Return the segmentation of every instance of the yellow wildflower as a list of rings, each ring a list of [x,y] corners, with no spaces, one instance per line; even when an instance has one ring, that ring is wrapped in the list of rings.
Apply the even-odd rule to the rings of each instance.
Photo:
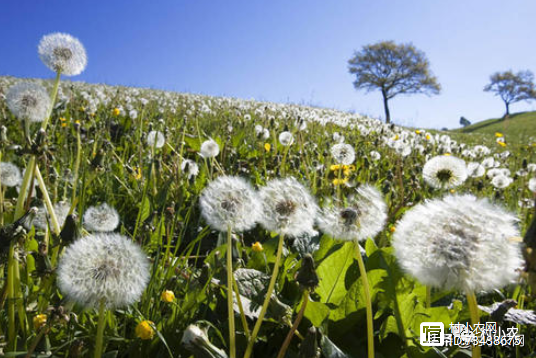
[[[503,147],[506,147],[507,145],[505,142],[499,141],[498,144]]]
[[[392,234],[393,233],[396,231],[396,227],[391,225],[389,228],[389,230]]]
[[[47,320],[47,315],[45,314],[37,314],[33,319],[33,323],[35,330],[38,330],[46,324]]]
[[[420,130],[415,130],[416,135],[417,134],[421,134],[423,132]]]
[[[335,171],[341,169],[342,167],[341,165],[337,164],[333,165],[331,165],[330,168],[331,171]]]
[[[346,177],[341,179],[337,178],[333,179],[333,185],[339,185],[344,184],[348,182],[348,177],[347,179]]]
[[[431,140],[431,137],[428,133],[425,138],[427,139],[425,140]]]
[[[503,135],[503,134],[499,132],[495,132],[495,137],[499,138],[504,136]]]
[[[271,146],[270,143],[265,143],[264,146],[265,151],[268,152],[271,150]]]
[[[148,340],[153,338],[155,334],[155,330],[153,328],[154,323],[153,322],[148,320],[143,320],[145,321],[142,321],[136,326],[135,331],[136,336],[143,340]]]
[[[163,302],[170,303],[174,301],[175,297],[174,292],[170,290],[164,290],[161,295],[161,299]]]
[[[252,250],[255,252],[261,252],[263,251],[263,247],[261,243],[257,241],[253,244],[252,245]]]
[[[113,111],[113,115],[115,116],[119,116],[120,112],[120,109],[118,108],[114,108]]]

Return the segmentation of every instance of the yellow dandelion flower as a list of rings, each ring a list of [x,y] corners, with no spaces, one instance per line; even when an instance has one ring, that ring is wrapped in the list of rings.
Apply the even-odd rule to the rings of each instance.
[[[265,151],[268,152],[271,150],[271,146],[270,143],[265,143],[264,146]]]
[[[453,194],[457,191],[453,189],[450,189],[450,193]]]
[[[252,245],[252,250],[255,252],[261,252],[263,251],[263,247],[261,243],[257,241],[253,244]]]
[[[506,147],[508,145],[504,142],[501,141],[497,143],[502,147]]]
[[[330,168],[331,171],[335,171],[341,169],[342,167],[341,165],[337,164],[333,165],[331,165]]]
[[[136,326],[135,331],[136,336],[143,340],[148,340],[153,338],[155,334],[155,330],[153,328],[154,323],[153,322],[148,320],[143,320],[145,321],[142,321]]]
[[[425,140],[431,140],[431,137],[428,133],[425,138],[427,139]]]
[[[451,153],[444,153],[444,156],[451,156]]]
[[[142,172],[140,167],[137,167],[133,170],[135,170],[134,177],[136,180],[140,180],[142,177]]]
[[[80,123],[80,120],[76,120],[75,123],[76,124],[80,125],[81,121]]]
[[[396,231],[396,227],[391,225],[389,228],[389,230],[392,234],[393,233]]]
[[[47,320],[47,315],[45,314],[37,314],[33,319],[33,323],[35,330],[38,330],[46,324]]]
[[[421,134],[423,132],[420,130],[415,130],[416,135],[417,134]]]
[[[337,178],[333,179],[333,185],[335,185],[335,186],[344,184],[348,182],[348,178],[344,177],[346,178],[340,178],[342,179]]]
[[[118,108],[114,108],[113,111],[113,115],[115,116],[119,116],[120,112],[120,109]]]
[[[65,122],[61,122],[61,127],[67,127],[67,123]]]
[[[174,292],[170,290],[164,290],[161,295],[161,299],[163,302],[170,303],[174,301],[175,297]]]
[[[503,134],[499,132],[495,132],[495,137],[499,138],[504,136],[503,135]]]

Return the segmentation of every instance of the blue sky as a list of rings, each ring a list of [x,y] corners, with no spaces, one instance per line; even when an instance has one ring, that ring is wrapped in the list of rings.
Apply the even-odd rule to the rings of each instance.
[[[397,123],[422,127],[457,127],[461,115],[474,121],[501,116],[504,111],[502,100],[482,90],[494,71],[529,69],[536,73],[536,49],[534,37],[536,2],[529,0],[463,0],[440,1],[418,0],[353,0],[211,0],[107,0],[2,0],[0,4],[0,75],[47,78],[53,75],[40,63],[36,49],[41,35],[58,31],[69,33],[79,38],[86,47],[89,59],[86,71],[72,80],[158,88],[185,92],[317,105],[382,117],[383,111],[380,93],[356,92],[346,65],[354,51],[367,44],[383,40],[412,43],[426,54],[443,89],[439,96],[428,97],[424,95],[397,97],[390,102],[392,119]],[[510,108],[512,112],[536,109],[536,104],[517,103]]]

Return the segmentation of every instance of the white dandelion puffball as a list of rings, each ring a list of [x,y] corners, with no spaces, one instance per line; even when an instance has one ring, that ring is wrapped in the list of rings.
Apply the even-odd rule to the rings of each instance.
[[[119,215],[115,209],[106,203],[102,203],[101,205],[97,206],[92,206],[87,208],[83,216],[83,221],[84,227],[90,231],[105,232],[110,232],[116,229],[119,224],[120,220]]]
[[[486,199],[479,199],[472,195],[449,195],[442,199],[429,200],[407,211],[396,227],[392,242],[398,262],[403,269],[423,284],[446,289],[455,289],[467,292],[497,290],[514,281],[518,276],[524,262],[519,244],[512,239],[520,235],[515,216],[498,206],[492,204]]]
[[[423,168],[423,177],[427,184],[436,189],[448,189],[456,187],[462,184],[467,179],[467,170],[464,160],[451,156],[435,156],[426,162]]]
[[[491,182],[494,187],[499,189],[503,189],[509,186],[513,181],[514,180],[510,177],[500,174],[501,175],[494,176]]]
[[[192,160],[188,159],[186,159],[182,161],[181,166],[181,170],[185,173],[187,174],[188,178],[189,179],[198,175],[199,171],[199,167],[198,167],[197,163]]]
[[[7,106],[14,116],[21,120],[27,120],[31,122],[42,122],[46,117],[51,105],[50,99],[49,95],[44,87],[36,83],[28,82],[19,82],[8,89],[6,97]]]
[[[71,207],[70,203],[66,201],[61,201],[54,204],[53,210],[57,220],[60,227],[61,228],[65,222]],[[50,219],[48,212],[47,207],[43,205],[43,206],[39,208],[38,212],[32,224],[38,229],[45,230],[48,226]]]
[[[201,144],[200,153],[202,157],[206,158],[210,158],[215,157],[219,154],[220,150],[219,146],[213,139],[209,139]]]
[[[159,131],[150,131],[147,136],[147,144],[152,148],[161,148],[164,146],[165,142],[165,137],[163,133]]]
[[[274,179],[268,182],[266,186],[260,189],[260,195],[262,203],[262,215],[260,221],[261,225],[267,230],[290,237],[298,237],[305,234],[314,234],[313,226],[318,212],[318,207],[315,201],[306,188],[302,185],[293,177],[282,179]]]
[[[54,33],[43,36],[38,46],[38,51],[41,61],[50,69],[55,72],[59,72],[67,76],[72,76],[77,75],[83,72],[87,64],[87,55],[84,47],[78,39],[68,34],[62,33]]]
[[[336,163],[336,164],[351,165],[355,160],[355,153],[354,149],[351,145],[343,143],[332,145],[331,149],[331,153]]]
[[[288,146],[292,144],[293,144],[294,140],[292,133],[289,132],[289,131],[285,131],[281,133],[280,134],[278,138],[280,143],[284,146]]]
[[[484,166],[477,162],[471,162],[467,164],[467,168],[468,176],[471,177],[476,178],[481,177],[485,174],[485,170],[486,171]]]
[[[241,232],[250,229],[254,227],[259,217],[261,208],[259,197],[250,184],[242,178],[235,176],[222,176],[209,183],[209,185],[203,189],[199,200],[202,216],[211,227],[219,231],[226,231],[230,228],[235,232]]]
[[[19,185],[22,181],[22,176],[19,168],[15,165],[9,162],[0,162],[0,185],[8,187],[13,187]]]
[[[375,187],[368,185],[361,185],[353,194],[348,197],[347,206],[329,205],[323,208],[318,219],[318,225],[323,232],[336,239],[346,240],[350,241],[357,240],[364,240],[375,237],[384,227],[387,219],[387,206],[380,193]]]
[[[58,284],[61,291],[67,298],[87,307],[96,307],[103,299],[108,308],[116,308],[128,306],[138,301],[150,278],[150,272],[149,261],[140,247],[131,240],[123,235],[112,233],[98,233],[89,235],[77,240],[66,249],[58,264]]]
[[[536,193],[536,178],[533,178],[529,180],[528,185],[529,190],[533,192],[534,193]]]
[[[374,161],[377,161],[381,159],[381,154],[379,152],[375,151],[372,151],[368,154],[370,155],[370,159]]]

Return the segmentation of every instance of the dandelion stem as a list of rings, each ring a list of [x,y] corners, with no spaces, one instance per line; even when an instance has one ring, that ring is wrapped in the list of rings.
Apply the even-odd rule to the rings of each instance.
[[[480,323],[480,318],[478,306],[475,294],[472,292],[466,294],[468,304],[471,318],[471,323],[474,328],[476,326],[475,325]],[[481,347],[477,345],[473,345],[472,348],[472,358],[480,358],[481,356]]]
[[[360,250],[359,243],[356,239],[354,242],[356,250],[356,255],[361,276],[363,285],[363,289],[365,297],[366,308],[367,326],[368,350],[368,358],[374,358],[374,336],[373,317],[371,297],[369,284],[366,270]]]
[[[50,106],[41,127],[44,130],[46,130],[49,121],[54,107],[57,96],[60,81],[61,75],[61,71],[56,72],[56,76],[53,88],[51,95],[51,101]]]
[[[235,326],[233,304],[233,277],[232,254],[232,233],[230,225],[227,231],[227,283],[228,287],[227,292],[228,314],[229,322],[229,330],[230,352],[230,358],[236,358],[235,333]]]
[[[262,308],[254,328],[245,353],[244,358],[248,358],[251,356],[256,337],[260,330],[265,315],[267,311],[268,307],[275,285],[277,279],[282,252],[284,240],[284,235],[280,234],[279,240],[275,263],[268,289],[266,295]]]
[[[39,169],[36,165],[35,170],[36,178],[44,199],[51,222],[52,226],[52,230],[55,235],[59,235],[61,229],[54,211],[54,209],[47,190],[47,189]]]
[[[303,301],[302,306],[289,332],[286,337],[277,357],[278,358],[283,358],[294,335],[302,319],[309,300],[309,290],[305,288],[303,295]]]
[[[105,299],[101,300],[99,306],[97,331],[95,347],[94,358],[99,358],[102,356],[103,346],[103,336],[105,325],[105,318],[106,314],[105,307]]]
[[[15,314],[15,301],[14,278],[14,251],[15,243],[11,242],[9,249],[8,262],[8,280],[7,284],[8,313],[8,342],[7,351],[15,351],[16,339]]]
[[[251,334],[249,330],[248,324],[246,319],[243,307],[241,298],[240,297],[238,285],[233,275],[233,285],[237,300],[237,304],[239,308],[242,324],[246,337],[249,340]]]

